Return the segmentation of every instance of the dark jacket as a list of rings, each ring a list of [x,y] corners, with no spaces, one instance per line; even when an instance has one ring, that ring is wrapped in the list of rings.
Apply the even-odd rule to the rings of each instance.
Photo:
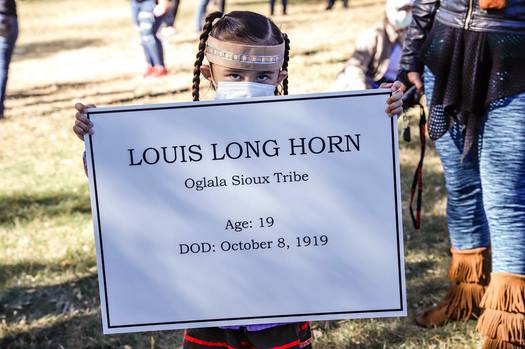
[[[15,0],[0,0],[0,15],[15,16],[17,16],[16,5]]]
[[[434,19],[448,26],[474,31],[525,34],[525,0],[508,0],[505,8],[501,10],[484,10],[480,8],[479,0],[420,0],[415,2],[412,23],[407,31],[400,64],[400,71],[405,72],[413,71],[421,73],[423,66],[419,59],[420,51],[428,33],[431,29]]]

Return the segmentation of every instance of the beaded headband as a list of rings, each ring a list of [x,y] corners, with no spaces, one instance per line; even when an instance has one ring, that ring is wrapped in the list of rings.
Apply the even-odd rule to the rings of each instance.
[[[284,59],[285,46],[284,42],[278,45],[264,46],[256,46],[241,44],[237,44],[219,40],[209,35],[205,51],[206,57],[210,63],[214,63],[223,66],[236,69],[253,70],[259,70],[263,69],[272,70],[281,69]]]

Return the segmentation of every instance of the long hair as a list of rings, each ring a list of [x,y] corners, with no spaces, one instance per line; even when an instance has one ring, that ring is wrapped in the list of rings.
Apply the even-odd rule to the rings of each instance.
[[[290,41],[287,35],[281,32],[277,26],[269,18],[253,12],[247,11],[234,11],[224,15],[220,12],[216,12],[212,13],[206,17],[202,32],[200,36],[198,51],[196,55],[196,60],[194,64],[192,93],[194,102],[199,100],[200,75],[200,70],[205,55],[206,43],[210,35],[217,39],[234,43],[254,45],[277,45],[285,42],[285,52],[282,69],[287,71],[288,67],[290,46]],[[275,94],[288,94],[288,75],[281,84],[281,90],[276,88]]]

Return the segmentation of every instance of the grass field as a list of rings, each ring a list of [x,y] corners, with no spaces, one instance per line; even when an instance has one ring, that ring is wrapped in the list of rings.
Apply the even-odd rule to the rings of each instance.
[[[137,36],[130,19],[128,0],[30,0],[18,2],[21,32],[11,67],[6,116],[0,123],[0,348],[179,348],[182,334],[176,331],[126,335],[102,336],[101,331],[95,255],[88,190],[81,160],[82,144],[72,133],[74,102],[80,101],[104,105],[139,104],[189,100],[192,68],[197,36],[193,28],[193,0],[182,1],[176,34],[165,40],[167,63],[171,73],[168,77],[152,81],[139,78],[143,68],[143,59]],[[417,232],[412,229],[406,207],[408,187],[418,158],[418,145],[403,143],[401,153],[409,317],[400,319],[342,321],[326,326],[314,324],[315,348],[476,348],[480,337],[474,332],[475,321],[450,324],[442,328],[427,330],[414,326],[413,315],[422,309],[439,301],[446,291],[447,281],[448,244],[444,214],[445,194],[440,163],[432,149],[426,159],[425,176],[423,229]],[[351,0],[349,10],[342,10],[338,1],[335,11],[327,13],[321,10],[323,3],[316,1],[291,1],[288,16],[275,16],[276,23],[291,36],[290,93],[325,91],[353,50],[353,43],[361,30],[381,18],[383,9],[382,0]],[[262,0],[237,0],[228,2],[229,9],[247,9],[268,13],[267,2]],[[205,89],[204,98],[212,98],[209,89]]]

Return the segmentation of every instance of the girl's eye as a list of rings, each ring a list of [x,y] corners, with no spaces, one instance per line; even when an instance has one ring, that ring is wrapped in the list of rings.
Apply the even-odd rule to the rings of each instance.
[[[240,75],[235,73],[232,73],[227,76],[231,79],[229,80],[237,81],[241,80],[241,76]]]
[[[261,74],[257,76],[257,80],[260,81],[268,81],[266,80],[270,79],[269,75],[265,74]]]

